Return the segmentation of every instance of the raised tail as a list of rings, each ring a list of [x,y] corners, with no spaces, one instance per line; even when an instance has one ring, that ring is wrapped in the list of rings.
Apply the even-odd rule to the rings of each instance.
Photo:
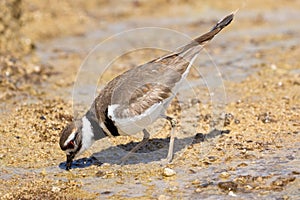
[[[180,53],[183,53],[188,50],[195,46],[202,45],[203,45],[208,41],[209,41],[224,28],[231,23],[232,19],[233,21],[234,14],[232,13],[221,20],[208,32],[196,38],[190,43],[186,45],[185,46],[180,48]]]

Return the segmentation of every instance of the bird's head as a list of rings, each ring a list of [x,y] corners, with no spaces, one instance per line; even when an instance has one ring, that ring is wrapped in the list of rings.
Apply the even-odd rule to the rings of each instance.
[[[67,158],[66,163],[66,170],[69,170],[71,167],[73,159],[77,156],[83,152],[82,145],[82,122],[80,119],[79,121],[75,121],[68,124],[65,129],[61,132],[60,139],[59,143],[61,148],[66,154]]]

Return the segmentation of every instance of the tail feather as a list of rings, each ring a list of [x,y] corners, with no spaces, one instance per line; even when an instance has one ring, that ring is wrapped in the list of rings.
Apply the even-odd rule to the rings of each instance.
[[[231,23],[232,19],[233,21],[234,14],[232,13],[221,20],[208,32],[196,38],[190,43],[183,47],[182,46],[181,53],[182,53],[186,51],[195,46],[201,45],[210,40],[224,28]]]
[[[230,24],[233,19],[234,15],[234,13],[232,13],[221,20],[208,32],[196,38],[186,45],[182,47],[179,47],[174,53],[168,54],[159,58],[153,61],[158,62],[164,59],[171,58],[175,55],[185,59],[185,60],[190,61],[200,52],[203,47],[204,44],[209,41],[224,28],[228,25]]]

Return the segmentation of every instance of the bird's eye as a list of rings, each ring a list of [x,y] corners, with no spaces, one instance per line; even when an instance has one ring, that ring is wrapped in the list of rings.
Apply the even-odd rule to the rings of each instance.
[[[67,145],[67,149],[73,149],[75,147],[75,143],[74,140],[71,140]]]

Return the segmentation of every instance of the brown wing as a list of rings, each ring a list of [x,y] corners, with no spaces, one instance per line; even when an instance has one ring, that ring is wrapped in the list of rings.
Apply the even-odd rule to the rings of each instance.
[[[175,68],[171,68],[169,63],[164,60],[167,63],[153,61],[128,71],[117,77],[106,86],[99,95],[96,100],[99,105],[96,107],[102,108],[101,113],[105,113],[107,106],[116,104],[120,106],[113,112],[117,118],[126,118],[141,114],[145,110],[149,108],[153,105],[164,100],[172,95],[172,90],[177,82],[180,80],[185,67],[179,66],[176,69],[176,63],[173,63]],[[181,59],[177,64],[178,65],[188,65],[188,62]],[[105,114],[101,116],[101,119],[105,119]],[[169,60],[174,62],[174,58]]]
[[[128,102],[125,100],[114,112],[116,118],[121,118],[119,119],[126,118],[136,116],[141,114],[146,110],[152,106],[157,103],[161,103],[164,100],[171,96],[172,94],[171,90],[167,87],[159,84],[152,83],[148,83],[138,88],[137,87],[135,91],[133,91],[131,96],[130,97]]]

